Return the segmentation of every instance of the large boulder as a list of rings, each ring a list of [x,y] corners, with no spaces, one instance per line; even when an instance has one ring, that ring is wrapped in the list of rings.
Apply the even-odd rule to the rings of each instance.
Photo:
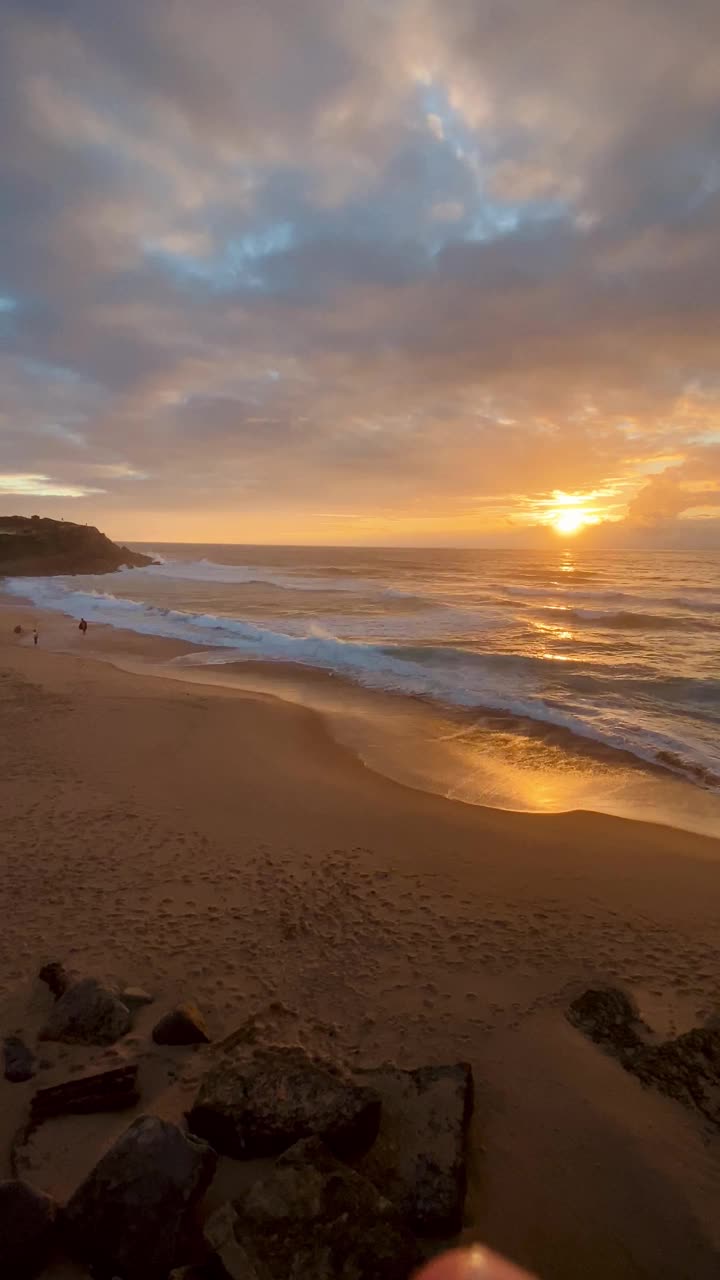
[[[32,1052],[18,1036],[10,1036],[5,1039],[3,1047],[4,1053],[4,1078],[12,1083],[21,1083],[30,1080],[35,1074],[35,1060]]]
[[[361,1153],[371,1145],[378,1133],[381,1103],[377,1092],[367,1084],[360,1084],[332,1063],[312,1057],[299,1046],[239,1046],[212,1068],[203,1079],[188,1118],[190,1130],[208,1140],[219,1152],[241,1159],[277,1155],[301,1139],[318,1135],[341,1159]]]
[[[162,1045],[181,1046],[210,1042],[210,1035],[202,1013],[193,1002],[187,1002],[177,1006],[161,1018],[153,1029],[152,1037],[155,1042]]]
[[[242,1200],[224,1205],[210,1218],[205,1228],[206,1239],[224,1280],[405,1280],[419,1260],[417,1246],[398,1208],[380,1194],[368,1180],[336,1160],[318,1139],[307,1139],[295,1145],[277,1161],[272,1171],[254,1184]]]
[[[104,987],[93,978],[85,978],[71,985],[57,1000],[40,1035],[40,1039],[75,1044],[104,1045],[112,1044],[128,1032],[131,1026],[131,1013],[113,991]]]
[[[55,1202],[49,1197],[36,1191],[21,1180],[0,1182],[0,1276],[5,1280],[29,1280],[43,1268],[54,1239],[57,1210]]]
[[[184,1261],[178,1254],[189,1209],[205,1191],[216,1169],[216,1156],[209,1146],[168,1121],[145,1115],[131,1125],[104,1156],[73,1195],[65,1210],[65,1233],[70,1252],[92,1265],[101,1277],[116,1277],[120,1280],[165,1280],[173,1264]]]
[[[378,1140],[357,1167],[390,1199],[396,1203],[420,1234],[435,1236],[451,1235],[461,1230],[466,1189],[466,1139],[473,1106],[473,1075],[469,1063],[458,1063],[453,1065],[427,1066],[409,1071],[389,1066],[356,1072],[356,1078],[372,1087],[381,1097],[382,1113]]]

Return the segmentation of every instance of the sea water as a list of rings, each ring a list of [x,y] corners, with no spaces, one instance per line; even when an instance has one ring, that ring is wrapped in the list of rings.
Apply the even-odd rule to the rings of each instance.
[[[331,717],[338,736],[391,777],[468,801],[515,809],[550,811],[582,807],[656,820],[720,835],[720,556],[712,552],[594,552],[578,548],[522,552],[514,551],[165,545],[147,548],[161,563],[108,576],[10,580],[9,589],[72,617],[191,642],[200,649],[176,661],[176,674],[217,679],[224,668],[223,682],[268,687],[268,678],[249,678],[248,660],[284,665],[274,691],[316,705]],[[307,678],[314,669],[341,678],[333,691]]]

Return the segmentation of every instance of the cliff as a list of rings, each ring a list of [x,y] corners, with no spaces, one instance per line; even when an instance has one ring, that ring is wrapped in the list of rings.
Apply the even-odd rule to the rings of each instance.
[[[0,518],[0,576],[47,576],[57,574],[96,574],[112,572],[124,566],[141,567],[154,563],[149,557],[115,544],[95,527],[35,516],[31,517],[10,516]]]

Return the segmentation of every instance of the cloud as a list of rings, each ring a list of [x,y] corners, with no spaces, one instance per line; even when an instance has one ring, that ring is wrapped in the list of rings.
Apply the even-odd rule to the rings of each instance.
[[[655,527],[699,511],[712,517],[715,508],[720,508],[720,445],[693,451],[681,464],[672,466],[649,481],[630,504],[627,517],[628,523],[648,527]]]
[[[92,488],[80,485],[65,485],[56,481],[45,475],[31,474],[0,474],[0,494],[15,496],[33,496],[79,498],[94,494],[104,493],[104,489]]]
[[[329,499],[336,515],[407,522],[427,511],[466,533],[473,512],[481,539],[550,491],[609,490],[626,513],[625,534],[696,522],[698,540],[712,538],[715,493],[694,470],[712,445],[720,396],[716,344],[720,304],[720,14],[714,0],[614,0],[577,6],[569,0],[364,1],[346,6],[327,0],[270,0],[259,6],[128,0],[121,10],[99,1],[0,0],[0,140],[4,161],[0,208],[0,455],[8,475],[52,478],[60,498],[82,489],[100,524],[106,512],[135,532],[151,509],[164,514],[170,537],[192,510],[197,528],[223,510],[234,537],[233,513],[297,514],[298,538],[315,536]],[[94,503],[93,476],[106,488]]]

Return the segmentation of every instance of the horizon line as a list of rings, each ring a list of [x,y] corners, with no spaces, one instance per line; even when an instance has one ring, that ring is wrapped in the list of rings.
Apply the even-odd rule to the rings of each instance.
[[[179,546],[238,547],[278,549],[382,550],[389,551],[407,550],[418,551],[457,551],[528,552],[545,553],[552,546],[495,546],[488,544],[417,544],[294,542],[231,542],[164,540],[155,538],[143,539],[134,537],[127,539],[119,537],[113,540],[130,546],[157,547]],[[709,545],[681,547],[673,546],[641,547],[640,546],[594,546],[585,548],[596,552],[647,552],[652,554],[674,552],[681,554],[691,552],[714,552],[720,556],[720,549]],[[572,543],[582,545],[579,538],[565,541],[558,540],[557,550],[566,551],[571,550]]]

